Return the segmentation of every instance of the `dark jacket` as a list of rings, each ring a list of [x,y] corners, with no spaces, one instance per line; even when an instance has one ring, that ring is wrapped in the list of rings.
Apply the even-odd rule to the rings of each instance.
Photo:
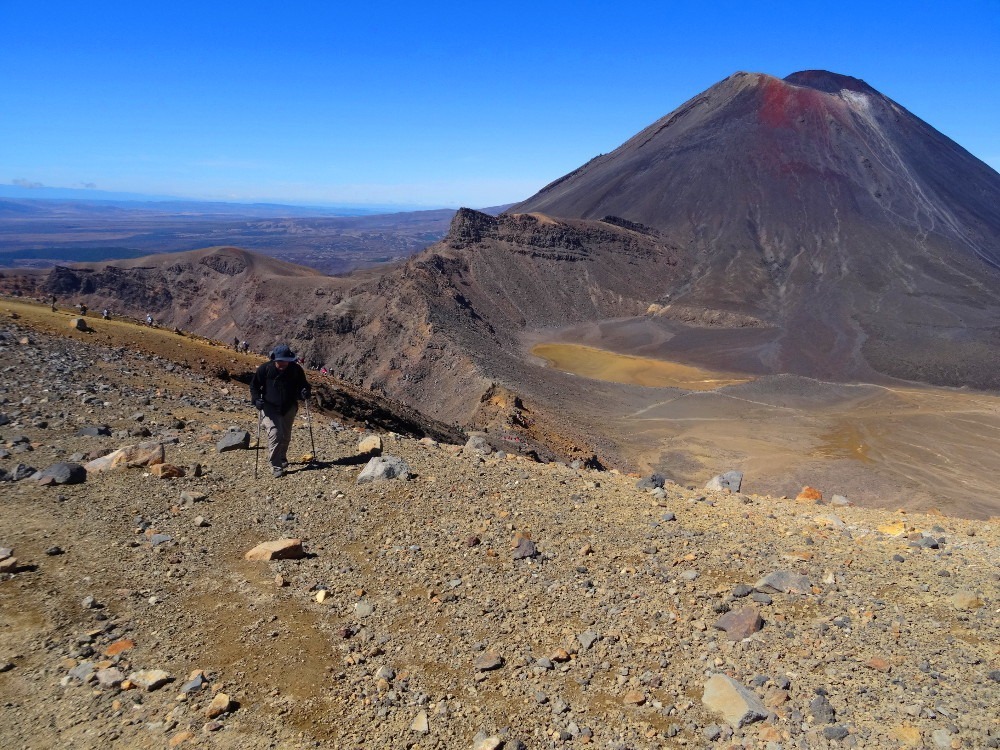
[[[256,371],[250,383],[250,389],[251,401],[256,404],[258,399],[262,399],[266,405],[277,408],[281,413],[285,413],[295,406],[303,389],[309,392],[309,387],[302,367],[296,363],[290,362],[284,372],[279,371],[274,362],[270,361],[261,365]]]

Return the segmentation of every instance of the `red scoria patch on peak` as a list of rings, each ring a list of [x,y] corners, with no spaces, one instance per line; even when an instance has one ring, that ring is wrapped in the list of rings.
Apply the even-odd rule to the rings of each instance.
[[[762,122],[771,127],[791,127],[795,119],[804,114],[827,109],[826,95],[813,89],[803,88],[790,85],[779,79],[770,78],[763,83],[762,98],[759,114]]]

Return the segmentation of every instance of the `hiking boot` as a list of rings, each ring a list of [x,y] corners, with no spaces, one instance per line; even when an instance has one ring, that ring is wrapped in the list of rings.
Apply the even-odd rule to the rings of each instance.
[[[274,478],[279,478],[285,476],[285,469],[280,466],[272,466],[273,474]]]

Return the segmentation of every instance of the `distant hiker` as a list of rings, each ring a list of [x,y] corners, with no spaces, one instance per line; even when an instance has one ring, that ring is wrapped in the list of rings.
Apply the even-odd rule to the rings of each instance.
[[[249,345],[248,343],[245,339],[242,343],[241,348],[244,353],[250,352],[249,351]]]
[[[80,312],[82,316],[86,316],[87,312],[87,307],[85,304],[81,303],[79,305]]]
[[[51,295],[51,310],[52,312],[56,312],[56,305],[57,299],[55,295]]]
[[[149,327],[153,325],[153,319],[151,315],[152,314],[147,314],[146,319],[146,323]]]
[[[303,370],[296,362],[296,356],[287,345],[281,344],[272,349],[270,361],[259,366],[250,383],[250,396],[255,408],[259,410],[262,424],[268,439],[269,460],[274,477],[283,477],[288,464],[287,451],[291,437],[291,431],[298,408],[298,401],[309,399],[310,389]]]
[[[106,307],[102,312],[102,319],[107,320],[108,320],[110,315],[109,311]]]
[[[237,351],[239,351],[240,347],[240,341],[238,337],[234,337],[233,346],[233,348]]]

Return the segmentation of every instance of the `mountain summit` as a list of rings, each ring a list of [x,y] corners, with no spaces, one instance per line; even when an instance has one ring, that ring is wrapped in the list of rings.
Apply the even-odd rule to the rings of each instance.
[[[953,384],[999,385],[989,378],[987,349],[998,342],[993,328],[1000,304],[1000,174],[862,80],[825,71],[802,71],[781,79],[762,74],[738,72],[703,92],[608,154],[599,156],[509,210],[569,218],[599,218],[612,215],[653,227],[689,251],[687,280],[671,297],[673,305],[749,314],[781,332],[755,356],[764,369],[843,378],[871,377],[871,370],[906,378]]]

